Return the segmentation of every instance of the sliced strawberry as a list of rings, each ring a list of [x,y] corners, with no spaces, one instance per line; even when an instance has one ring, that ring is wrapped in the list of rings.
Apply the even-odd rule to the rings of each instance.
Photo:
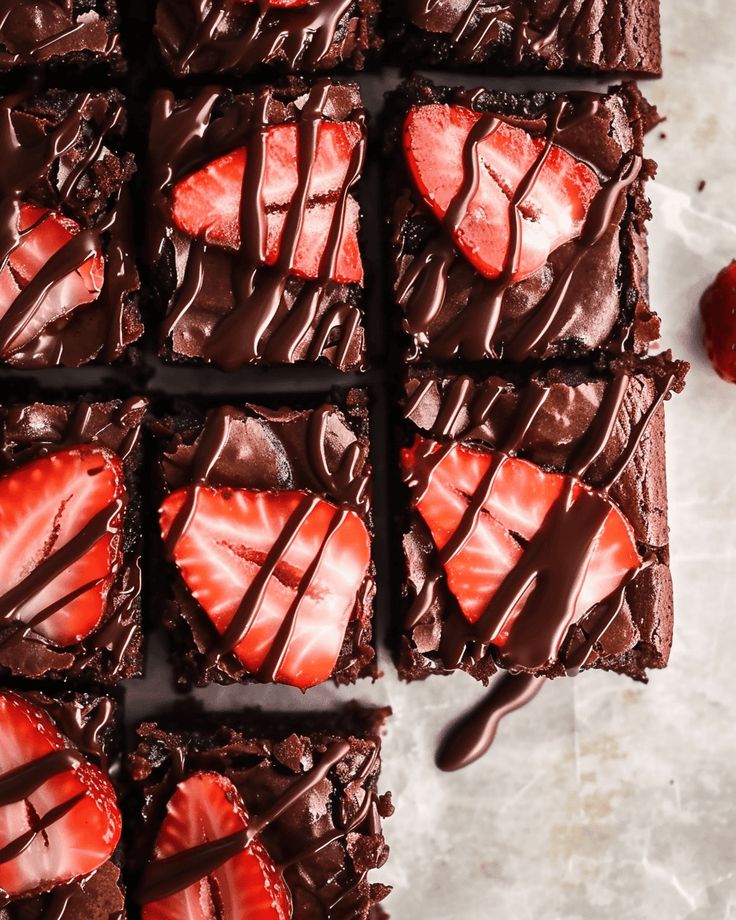
[[[11,253],[7,263],[0,272],[0,319],[4,316],[20,293],[40,271],[50,258],[62,249],[81,230],[76,222],[53,211],[23,203],[20,209],[19,228],[21,232],[20,244]],[[97,300],[104,281],[104,258],[98,251],[94,257],[89,258],[76,269],[61,277],[44,295],[41,306],[25,327],[10,344],[12,349],[20,348],[36,337],[46,326],[76,309]]]
[[[304,689],[326,680],[332,673],[345,636],[345,632],[370,561],[370,543],[366,527],[358,515],[351,511],[342,511],[323,499],[317,499],[270,576],[252,626],[234,650],[249,672],[256,674],[264,663],[278,633],[297,598],[300,583],[319,555],[319,561],[299,604],[297,616],[275,679]],[[200,488],[194,517],[175,549],[174,558],[187,585],[220,633],[226,632],[246,592],[267,561],[272,547],[309,498],[305,493],[292,491],[277,492]],[[159,513],[163,538],[168,535],[172,521],[187,499],[188,489],[181,489],[166,498]]]
[[[736,382],[736,259],[720,272],[713,284],[706,290],[701,299],[701,310],[705,327],[705,343],[708,355],[717,373],[724,379],[730,382]]]
[[[208,875],[176,893],[144,905],[142,909],[142,920],[290,920],[292,914],[290,893],[281,875],[260,840],[256,837],[247,847],[228,859]],[[170,800],[156,841],[155,858],[164,859],[245,831],[249,823],[249,817],[238,791],[229,779],[219,774],[200,772],[180,782]]]
[[[122,510],[126,495],[121,460],[106,449],[84,445],[50,454],[0,477],[0,615],[33,625],[34,630],[59,646],[66,646],[82,639],[97,627],[104,611],[108,591],[122,556]],[[94,518],[98,521],[100,537],[80,553],[72,552],[65,558],[64,547],[80,535]],[[44,571],[52,574],[47,583],[40,583],[39,578]],[[22,582],[35,577],[36,583],[25,590]]]
[[[477,147],[479,162],[477,187],[454,235],[457,246],[476,269],[489,278],[496,278],[507,269],[511,237],[510,204],[525,177],[533,168],[545,146],[545,140],[502,122]],[[591,202],[600,189],[600,182],[591,169],[561,148],[553,145],[532,187],[521,205],[521,236],[512,280],[518,281],[532,274],[545,264],[551,252],[580,235]],[[463,152],[470,133],[482,115],[462,106],[437,104],[415,107],[408,113],[404,127],[404,144],[407,161],[418,190],[437,217],[443,219],[464,182]]]
[[[173,190],[173,220],[181,230],[191,236],[202,237],[211,244],[236,249],[240,244],[240,201],[247,156],[245,148],[240,148],[215,160],[177,184]],[[321,260],[325,252],[329,231],[354,148],[361,142],[361,129],[356,123],[336,123],[322,120],[319,124],[316,152],[300,234],[292,268],[293,275],[317,279]],[[266,211],[267,240],[265,250],[265,264],[274,265],[278,259],[287,211],[298,188],[298,155],[299,133],[296,124],[274,126],[267,131],[265,165],[262,187],[262,204]],[[334,279],[340,282],[362,283],[363,272],[357,237],[360,210],[355,200],[349,196],[345,211]]]
[[[77,759],[70,767],[50,774],[20,800],[0,803],[0,851],[12,845],[30,831],[38,831],[18,856],[0,859],[0,891],[14,897],[33,891],[44,891],[92,872],[110,858],[120,839],[121,819],[114,790],[106,774],[94,765]],[[69,746],[47,713],[13,692],[0,691],[0,777]],[[43,820],[56,809],[63,813],[55,821]]]
[[[456,531],[473,497],[495,463],[495,474],[490,491],[467,542],[445,565],[448,584],[467,619],[473,624],[480,618],[505,578],[518,563],[524,552],[524,543],[535,536],[553,507],[562,497],[570,478],[564,475],[545,471],[533,463],[494,452],[475,450],[456,444],[434,467],[431,454],[440,448],[418,437],[412,447],[402,451],[401,463],[405,471],[412,472],[428,463],[431,470],[428,486],[416,504],[439,550],[443,549]],[[576,604],[573,619],[577,620],[596,604],[608,597],[621,585],[626,575],[641,565],[631,526],[613,503],[598,536]],[[493,640],[496,645],[503,645],[518,609],[511,613]],[[572,491],[573,501],[588,487],[574,482]],[[429,460],[421,459],[429,452]]]

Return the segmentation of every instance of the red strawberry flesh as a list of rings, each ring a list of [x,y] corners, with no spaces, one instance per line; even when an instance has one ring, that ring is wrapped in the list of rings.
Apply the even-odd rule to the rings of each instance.
[[[713,284],[703,294],[700,305],[705,327],[705,344],[708,355],[717,373],[728,382],[736,383],[736,259],[720,272]]]
[[[0,610],[26,580],[37,575],[40,567],[60,558],[63,550],[93,519],[109,510],[108,525],[101,528],[101,536],[79,557],[75,552],[48,583],[35,585],[14,607],[11,618],[24,623],[32,623],[34,630],[56,645],[67,646],[83,639],[97,627],[104,613],[108,591],[121,561],[122,537],[121,530],[125,488],[121,460],[104,448],[81,446],[56,452],[33,461],[0,477]]]
[[[524,552],[525,543],[535,537],[566,488],[570,478],[564,474],[549,472],[526,460],[455,445],[435,466],[433,454],[441,447],[418,437],[413,446],[402,451],[402,466],[408,474],[431,466],[428,486],[417,502],[417,508],[428,527],[439,550],[443,549],[458,527],[473,496],[493,464],[497,465],[492,487],[470,536],[463,546],[445,565],[448,585],[469,622],[474,623],[481,617],[504,580],[519,562]],[[573,619],[578,620],[591,608],[611,595],[641,563],[631,527],[616,506],[612,504],[592,550],[582,588],[575,603]],[[521,606],[510,613],[493,638],[494,645],[503,646]],[[575,481],[572,492],[573,502],[587,487]]]
[[[520,207],[521,219],[520,239],[517,253],[511,253],[511,203],[523,181],[538,162],[546,141],[500,120],[494,129],[477,146],[478,184],[458,227],[451,228],[456,245],[475,268],[488,278],[497,278],[505,272],[512,254],[517,256],[509,280],[520,281],[540,269],[555,249],[580,235],[590,204],[602,186],[593,171],[562,148],[552,145],[535,181]],[[439,219],[443,220],[464,182],[463,147],[482,114],[462,106],[437,104],[415,107],[408,113],[404,127],[404,145],[407,162],[418,191]]]
[[[172,894],[144,905],[142,909],[142,920],[291,920],[291,894],[261,841],[256,837],[249,845],[228,859],[203,878]],[[180,782],[170,800],[156,842],[154,858],[165,859],[246,831],[250,819],[237,789],[230,780],[220,774],[200,772]]]
[[[0,890],[13,897],[32,892],[45,891],[94,871],[111,857],[120,839],[121,819],[114,790],[106,774],[93,764],[82,760],[72,767],[53,774],[26,795],[25,799],[0,805],[0,850],[11,845],[23,835],[36,829],[43,818],[55,809],[64,809],[65,803],[76,802],[67,812],[34,835],[26,848],[13,858],[0,861]],[[14,693],[0,691],[0,777],[65,748],[68,744],[46,712]]]
[[[21,235],[19,244],[11,253],[7,263],[0,272],[0,319],[5,315],[21,292],[26,288],[52,256],[64,248],[80,229],[76,222],[54,211],[23,203],[20,208],[19,228]],[[22,347],[35,338],[51,323],[98,298],[104,281],[104,257],[99,252],[87,259],[75,270],[58,279],[44,295],[39,309],[10,345],[13,350]]]
[[[331,225],[337,211],[341,191],[355,147],[362,141],[361,127],[354,123],[335,123],[323,120],[319,124],[315,157],[308,190],[308,197],[290,273],[303,278],[315,279],[319,277]],[[241,242],[240,213],[242,186],[247,163],[247,149],[239,148],[211,162],[176,185],[172,195],[172,216],[177,227],[190,236],[204,238],[208,243],[236,250]],[[265,264],[274,265],[279,259],[287,213],[298,187],[298,159],[299,131],[295,124],[270,127],[266,135],[265,169],[262,183],[261,202],[266,214]],[[358,243],[359,206],[353,197],[347,197],[333,279],[343,283],[362,283],[363,272]]]
[[[341,512],[327,500],[317,499],[269,578],[256,617],[244,638],[233,649],[249,672],[255,675],[265,662],[288,612],[298,600],[300,582],[318,557],[318,563],[303,594],[276,680],[305,689],[326,680],[334,670],[357,595],[370,563],[370,540],[362,519],[352,511]],[[188,587],[221,634],[228,628],[248,589],[268,559],[275,542],[309,496],[297,491],[265,492],[200,487],[194,517],[174,550],[174,559]],[[166,539],[174,519],[188,498],[187,488],[168,495],[160,511],[161,532]]]

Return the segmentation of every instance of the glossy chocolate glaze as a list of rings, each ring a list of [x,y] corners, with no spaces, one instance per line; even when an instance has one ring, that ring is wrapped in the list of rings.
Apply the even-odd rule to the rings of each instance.
[[[21,800],[56,774],[88,761],[96,763],[106,770],[117,765],[119,754],[119,718],[117,706],[109,697],[64,692],[55,698],[33,691],[20,693],[31,705],[46,711],[68,743],[68,747],[38,760],[32,761],[0,777],[0,806]],[[0,920],[72,920],[82,914],[90,920],[108,920],[125,916],[123,893],[119,883],[119,868],[111,861],[85,877],[59,886],[47,893],[33,894],[13,900],[0,896]],[[33,836],[59,819],[76,804],[76,797],[45,813],[32,830],[6,845],[0,852],[0,861],[10,859],[29,844]]]
[[[362,169],[365,152],[364,114],[357,85],[319,81],[310,88],[303,81],[292,80],[282,89],[267,88],[235,96],[224,90],[204,88],[191,99],[177,102],[169,90],[154,95],[150,140],[151,197],[148,260],[154,265],[167,313],[161,329],[162,355],[175,361],[200,360],[231,370],[246,364],[286,364],[324,360],[344,371],[363,367],[364,351],[360,285],[332,282],[348,202]],[[170,193],[175,184],[214,159],[244,145],[248,151],[241,204],[241,245],[236,252],[188,237],[172,223]],[[336,207],[319,270],[321,280],[302,280],[291,274],[313,165],[316,136],[320,119],[357,123],[363,131],[363,140],[355,147],[343,186],[335,194]],[[295,122],[299,131],[299,182],[285,221],[278,262],[265,267],[261,232],[265,217],[260,192],[264,170],[265,126]]]
[[[59,551],[52,552],[16,587],[0,596],[0,669],[19,677],[54,678],[69,676],[92,678],[104,684],[111,684],[138,674],[142,665],[140,592],[141,588],[140,559],[141,526],[138,487],[138,470],[141,458],[140,428],[147,406],[147,401],[138,397],[106,403],[96,403],[79,400],[75,405],[38,403],[1,407],[0,474],[7,474],[29,462],[57,450],[81,444],[93,444],[112,451],[122,458],[127,492],[124,502],[115,502],[84,525],[78,534]],[[123,527],[123,561],[108,594],[106,610],[97,629],[75,646],[59,648],[34,629],[60,606],[45,609],[30,623],[20,623],[14,617],[15,610],[96,542],[108,527]]]
[[[162,440],[159,471],[163,495],[190,485],[189,496],[171,525],[165,550],[169,560],[195,514],[199,489],[204,486],[273,490],[299,490],[307,493],[292,515],[261,567],[262,576],[253,581],[225,634],[219,635],[176,571],[172,569],[173,592],[165,601],[165,623],[172,632],[183,666],[178,678],[182,683],[243,680],[273,681],[286,648],[296,606],[289,613],[258,675],[250,675],[232,650],[247,632],[258,611],[268,577],[311,506],[321,496],[336,505],[336,512],[322,548],[347,511],[357,512],[371,529],[371,492],[368,453],[366,396],[360,390],[349,391],[344,411],[331,403],[305,410],[223,406],[209,412],[204,420],[184,414],[154,426]],[[357,597],[333,678],[341,684],[375,672],[372,619],[375,573],[372,563]],[[299,585],[295,605],[309,586],[310,573],[316,571],[316,558]]]
[[[342,65],[358,71],[363,68],[366,56],[380,48],[381,42],[374,30],[380,5],[376,0],[314,0],[304,5],[292,8],[271,6],[264,0],[248,3],[232,4],[218,0],[192,0],[184,7],[175,0],[158,0],[155,30],[164,64],[177,76],[202,73],[248,73],[271,67],[281,71],[310,73]]]
[[[442,65],[522,70],[621,72],[654,75],[661,73],[661,45],[659,33],[659,4],[653,0],[523,0],[463,0],[404,0],[395,29],[395,39],[402,42],[407,56],[416,57],[421,65],[428,62]]]
[[[51,91],[41,95],[17,94],[0,99],[0,157],[4,165],[0,181],[0,265],[4,265],[20,241],[19,214],[20,204],[29,203],[57,211],[75,220],[81,229],[39,270],[0,319],[0,363],[23,368],[38,368],[61,365],[75,367],[95,359],[108,364],[120,358],[128,345],[141,336],[142,328],[137,303],[139,280],[134,258],[130,198],[125,184],[134,171],[132,155],[119,150],[127,121],[121,94],[114,91],[98,94]],[[29,328],[49,288],[81,265],[97,251],[105,255],[104,287],[95,301],[76,308],[37,331]]]
[[[643,225],[649,211],[642,184],[651,167],[641,156],[642,127],[638,117],[639,97],[631,87],[606,96],[591,93],[514,95],[436,87],[414,79],[395,93],[390,104],[387,150],[393,158],[402,150],[401,132],[406,113],[415,105],[442,103],[463,105],[483,114],[470,133],[463,152],[464,181],[441,223],[426,206],[402,158],[394,174],[392,225],[392,254],[395,298],[403,313],[403,328],[410,338],[409,360],[431,360],[502,358],[518,361],[578,356],[600,348],[615,353],[627,348],[643,352],[658,335],[659,321],[650,311],[645,297],[646,246]],[[482,276],[457,249],[452,241],[477,186],[477,145],[505,121],[545,140],[539,155],[509,200],[510,237],[502,274],[493,281]],[[590,207],[580,236],[552,251],[545,266],[524,280],[513,282],[521,246],[520,215],[553,145],[562,147],[596,171],[602,186]],[[596,299],[596,311],[590,310],[590,297]]]
[[[139,745],[130,758],[131,775],[143,798],[143,836],[147,846],[132,857],[141,881],[136,893],[139,901],[152,901],[201,879],[258,835],[283,873],[292,895],[295,916],[308,920],[362,920],[389,889],[368,883],[367,872],[383,865],[388,853],[381,832],[381,819],[392,813],[389,795],[378,796],[376,787],[380,765],[380,742],[377,733],[387,711],[357,714],[349,710],[339,717],[309,717],[306,722],[276,715],[250,726],[247,720],[227,720],[213,733],[189,729],[165,731],[150,723],[139,727]],[[200,770],[214,770],[230,777],[242,796],[251,820],[246,831],[157,862],[146,862],[168,801],[178,781]]]
[[[118,33],[119,17],[115,0],[98,0],[92,3],[83,3],[76,0],[0,0],[0,72],[10,71],[16,68],[61,63],[75,65],[103,62],[116,68],[122,64],[122,58]]]
[[[437,379],[426,373],[408,376],[405,414],[415,428],[441,444],[440,450],[427,454],[407,482],[415,503],[439,459],[461,442],[492,450],[493,463],[475,495],[470,497],[468,511],[442,552],[437,552],[418,511],[412,511],[404,544],[408,569],[407,593],[409,602],[400,665],[402,676],[410,679],[461,667],[483,681],[498,667],[550,677],[593,666],[622,670],[643,680],[645,668],[665,665],[671,636],[671,599],[668,567],[662,400],[681,386],[686,367],[663,357],[644,362],[620,360],[610,373],[552,370],[529,379],[450,377]],[[565,492],[475,625],[465,619],[444,580],[444,562],[466,543],[475,517],[507,456],[519,455],[549,469],[562,471],[592,487],[568,506]],[[643,563],[614,594],[576,623],[571,622],[572,601],[601,524],[613,501],[631,523]],[[507,641],[499,652],[490,642],[524,588],[531,584]]]

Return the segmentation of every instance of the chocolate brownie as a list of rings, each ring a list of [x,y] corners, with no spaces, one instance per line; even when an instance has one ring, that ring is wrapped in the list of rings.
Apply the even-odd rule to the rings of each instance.
[[[153,424],[159,443],[156,471],[161,500],[160,524],[168,566],[167,595],[156,607],[172,635],[177,676],[181,685],[241,681],[283,682],[305,689],[331,677],[338,683],[352,683],[360,676],[376,676],[372,623],[375,574],[372,559],[371,477],[366,399],[364,391],[350,390],[342,406],[335,402],[305,409],[221,406],[206,413],[184,409]]]
[[[133,898],[146,905],[157,901],[157,916],[182,917],[181,905],[188,896],[207,899],[214,889],[230,903],[269,903],[263,916],[291,916],[306,920],[328,916],[336,920],[365,920],[390,889],[369,881],[368,873],[384,864],[389,853],[381,832],[381,820],[393,812],[390,794],[377,794],[382,726],[391,710],[347,708],[331,715],[305,716],[251,713],[176,723],[143,723],[138,729],[138,745],[129,758],[129,771],[140,805],[135,809],[141,826],[128,855],[133,877],[138,879]],[[209,838],[196,833],[197,813],[205,808]]]
[[[114,782],[120,766],[121,730],[117,703],[107,696],[58,692],[51,696],[36,692],[0,690],[0,920],[45,920],[62,917],[66,920],[123,920],[126,914],[120,863],[121,819]]]
[[[299,72],[309,74],[337,68],[362,71],[368,58],[374,57],[383,45],[376,28],[381,6],[380,0],[297,0],[293,2],[246,1],[233,4],[227,0],[197,0],[184,6],[174,0],[159,0],[156,10],[155,32],[164,64],[176,77],[197,74],[247,74],[269,70],[291,73]]]
[[[596,350],[645,352],[658,335],[660,323],[647,304],[647,248],[644,223],[651,214],[643,186],[654,165],[642,157],[642,98],[632,85],[608,93],[522,94],[440,87],[413,79],[389,96],[385,149],[392,163],[389,197],[393,289],[411,345],[408,360],[481,359],[495,357],[515,361],[579,356]]]
[[[404,533],[406,617],[400,639],[399,666],[402,678],[411,680],[460,668],[485,682],[498,668],[552,677],[592,667],[614,670],[644,681],[647,669],[666,666],[672,638],[672,600],[668,542],[663,400],[682,387],[687,366],[664,355],[647,360],[619,359],[610,369],[546,368],[529,376],[517,370],[491,376],[439,375],[424,370],[407,375],[404,410],[406,418],[401,463],[407,490]]]
[[[71,684],[84,681],[109,685],[142,673],[140,588],[141,521],[140,510],[141,425],[147,402],[137,397],[123,401],[7,404],[0,406],[0,555],[3,559],[0,592],[0,675],[35,679],[63,679]]]
[[[120,45],[119,27],[120,19],[116,0],[38,0],[5,0],[0,6],[0,73],[18,69],[63,64],[76,69],[90,65],[99,65],[107,69],[120,70],[124,61]]]
[[[0,159],[4,165],[0,179],[0,205],[2,212],[0,243],[0,364],[23,368],[39,368],[59,365],[74,367],[95,360],[107,364],[117,360],[142,333],[138,302],[139,281],[134,258],[129,181],[135,168],[132,154],[125,147],[126,112],[120,92],[87,93],[52,90],[37,95],[22,93],[0,98]]]
[[[660,0],[485,0],[400,0],[393,7],[389,34],[395,60],[412,62],[414,66],[438,66],[444,69],[475,69],[490,73],[507,72],[621,73],[651,76],[661,76]]]
[[[190,98],[177,100],[169,90],[154,95],[149,153],[150,191],[148,260],[152,266],[165,317],[161,332],[161,353],[165,360],[210,362],[228,370],[245,365],[325,361],[344,371],[363,367],[365,350],[362,308],[364,272],[358,240],[360,208],[351,191],[361,174],[365,152],[365,123],[359,87],[321,80],[311,86],[295,78],[278,88],[267,87],[241,94],[208,86]]]

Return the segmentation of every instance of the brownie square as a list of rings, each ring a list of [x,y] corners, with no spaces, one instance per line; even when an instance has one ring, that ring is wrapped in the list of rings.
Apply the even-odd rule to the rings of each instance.
[[[335,68],[358,71],[382,48],[382,41],[375,29],[381,8],[381,0],[309,0],[291,5],[256,2],[231,3],[226,0],[215,0],[211,3],[196,2],[183,6],[174,0],[159,0],[156,9],[155,35],[164,64],[173,74],[180,77],[195,74],[249,74],[270,71],[311,74]]]
[[[62,679],[71,684],[83,681],[111,685],[142,673],[141,576],[140,562],[142,538],[140,480],[142,458],[141,425],[148,404],[143,398],[99,402],[83,400],[55,404],[39,402],[0,405],[0,512],[1,550],[13,560],[3,571],[0,602],[0,675],[30,679]]]
[[[22,68],[63,65],[75,68],[99,65],[105,69],[120,70],[124,64],[119,36],[120,17],[116,0],[42,0],[35,2],[28,0],[15,0],[4,5],[0,19],[0,72],[7,72]]]
[[[663,401],[682,387],[687,366],[664,355],[644,361],[633,358],[617,361],[609,369],[547,368],[530,375],[518,370],[480,377],[415,372],[406,376],[401,461],[404,478],[405,617],[399,640],[398,660],[401,677],[412,680],[461,668],[484,682],[499,668],[553,677],[592,667],[614,670],[645,681],[647,669],[666,666],[672,638],[672,592],[669,562]]]
[[[410,340],[409,361],[502,358],[517,362],[529,359],[572,358],[595,351],[645,350],[659,335],[659,322],[648,306],[646,222],[651,213],[643,185],[655,167],[642,157],[643,121],[650,111],[633,85],[602,93],[511,93],[441,87],[413,79],[389,96],[385,144],[390,163],[389,185],[392,283],[395,300],[401,310],[403,328]]]
[[[172,636],[176,676],[180,685],[262,681],[288,683],[305,689],[330,677],[338,684],[354,683],[358,677],[377,676],[372,622],[376,575],[371,557],[372,523],[367,398],[364,391],[350,390],[342,402],[330,402],[311,408],[268,408],[261,406],[221,406],[208,412],[186,407],[152,425],[158,441],[156,478],[161,497],[160,523],[164,555],[157,579],[166,592],[155,606]]]
[[[510,3],[481,0],[400,0],[395,6],[389,33],[395,59],[412,61],[415,65],[490,72],[623,73],[644,76],[660,76],[662,68],[659,0],[514,0]]]
[[[154,96],[150,140],[149,259],[165,317],[161,330],[161,357],[170,362],[208,362],[229,370],[248,364],[285,364],[324,361],[344,371],[363,368],[365,347],[363,321],[363,269],[358,240],[359,206],[351,191],[361,174],[365,150],[365,119],[358,85],[321,80],[311,85],[295,78],[283,85],[237,94],[225,89],[205,88],[191,97],[177,100],[168,90]]]
[[[118,360],[143,331],[138,306],[139,281],[134,258],[131,204],[128,183],[135,170],[133,155],[125,147],[126,112],[120,92],[87,93],[52,90],[38,95],[19,93],[0,100],[4,114],[0,142],[0,154],[4,167],[0,188],[3,230],[0,236],[0,364],[21,368],[76,367],[94,360],[106,364]]]
[[[329,916],[335,920],[365,920],[390,890],[383,884],[369,882],[369,873],[384,864],[388,855],[380,821],[393,813],[390,793],[379,795],[377,786],[381,763],[381,729],[391,710],[346,708],[336,714],[305,716],[253,713],[196,720],[141,724],[137,730],[138,744],[129,758],[129,771],[138,800],[135,811],[140,827],[128,857],[133,877],[138,879],[133,897],[140,903],[159,898],[171,880],[160,860],[151,857],[159,829],[165,824],[167,804],[177,794],[182,815],[197,802],[186,796],[187,780],[209,774],[245,812],[245,822],[257,830],[250,848],[259,848],[263,860],[270,860],[282,878],[274,880],[274,887],[286,886],[293,917],[308,920]],[[175,860],[195,856],[185,880],[196,884],[208,877],[205,867],[191,849],[197,840],[183,841]],[[219,814],[216,796],[209,804],[210,824],[217,824]],[[254,899],[260,892],[245,889],[240,894]],[[225,864],[217,882],[222,885],[228,869]],[[176,891],[168,904],[176,909]],[[232,854],[243,851],[237,840]]]
[[[11,780],[43,779],[42,799],[36,800],[32,790],[25,789],[31,806],[48,808],[58,795],[51,791],[57,773],[82,763],[86,770],[102,771],[102,781],[111,780],[114,788],[110,792],[110,808],[117,811],[115,799],[116,781],[121,765],[122,736],[121,715],[118,705],[111,697],[89,693],[56,692],[53,696],[35,691],[0,691],[0,704],[3,708],[3,717],[0,721],[0,746],[3,760],[12,756],[15,767],[0,776],[4,796],[0,809],[16,804],[21,790]],[[122,848],[119,844],[109,858],[92,871],[50,889],[45,884],[41,890],[12,896],[0,886],[0,920],[42,920],[63,915],[64,920],[105,920],[126,917],[124,885],[121,878]],[[16,757],[17,743],[20,739],[32,742],[35,750],[43,749],[43,743],[29,737],[28,730],[23,728],[23,717],[16,722],[13,714],[19,707],[22,714],[37,716],[46,731],[61,735],[54,747],[69,751],[68,760],[62,755],[43,764],[30,753],[27,762]],[[59,840],[52,834],[46,834],[47,846],[56,846]],[[42,771],[32,778],[31,768]],[[80,822],[81,833],[85,833],[85,825]],[[97,796],[103,795],[98,784]],[[8,844],[3,836],[3,847]],[[25,859],[34,852],[30,849]]]

